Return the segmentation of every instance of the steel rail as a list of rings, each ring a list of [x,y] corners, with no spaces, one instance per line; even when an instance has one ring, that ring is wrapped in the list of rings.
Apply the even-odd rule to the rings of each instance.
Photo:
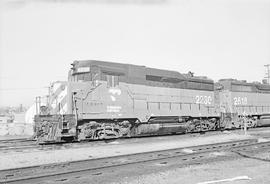
[[[31,141],[27,138],[16,138],[12,139],[2,139],[1,138],[0,143],[16,142],[22,142]]]

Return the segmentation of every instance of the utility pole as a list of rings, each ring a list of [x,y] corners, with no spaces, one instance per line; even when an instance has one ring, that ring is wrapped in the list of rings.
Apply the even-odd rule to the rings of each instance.
[[[266,64],[268,65],[264,65],[267,69],[266,77],[265,78],[267,79],[267,83],[270,84],[270,64]]]

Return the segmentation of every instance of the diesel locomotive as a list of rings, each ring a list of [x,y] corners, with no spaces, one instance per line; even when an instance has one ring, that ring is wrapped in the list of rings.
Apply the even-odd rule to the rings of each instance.
[[[207,131],[221,129],[239,128],[243,126],[243,122],[247,122],[248,127],[264,126],[270,124],[270,85],[258,83],[249,83],[232,79],[226,79],[220,80],[216,83],[212,80],[203,76],[195,76],[191,72],[184,74],[174,71],[164,70],[135,65],[92,60],[74,61],[68,75],[68,80],[55,82],[51,84],[47,97],[46,102],[42,102],[38,97],[36,102],[37,112],[34,118],[35,126],[34,125],[36,139],[41,143],[48,142],[76,141],[152,135],[157,135],[172,134]]]

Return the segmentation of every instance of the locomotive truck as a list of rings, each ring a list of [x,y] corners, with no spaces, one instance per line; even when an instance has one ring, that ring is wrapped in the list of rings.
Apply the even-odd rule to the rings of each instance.
[[[203,76],[195,76],[191,72],[184,74],[174,71],[164,70],[129,64],[125,64],[93,60],[85,60],[83,61],[74,61],[68,75],[68,80],[55,82],[51,84],[47,98],[46,103],[41,103],[40,98],[37,98],[36,105],[38,112],[34,119],[35,125],[35,136],[40,143],[49,142],[76,141],[152,135],[177,134],[182,133],[206,131],[229,128],[238,128],[242,126],[245,119],[248,123],[248,127],[253,127],[270,124],[268,121],[270,113],[270,85],[227,79],[221,80],[215,84],[213,80]]]

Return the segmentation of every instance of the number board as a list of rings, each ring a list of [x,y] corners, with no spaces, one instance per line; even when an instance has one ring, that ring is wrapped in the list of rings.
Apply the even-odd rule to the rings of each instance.
[[[233,102],[235,106],[238,105],[247,105],[248,101],[247,97],[234,97],[233,100]]]
[[[210,96],[196,95],[195,99],[196,99],[195,103],[198,104],[210,105],[212,102],[212,97]]]

